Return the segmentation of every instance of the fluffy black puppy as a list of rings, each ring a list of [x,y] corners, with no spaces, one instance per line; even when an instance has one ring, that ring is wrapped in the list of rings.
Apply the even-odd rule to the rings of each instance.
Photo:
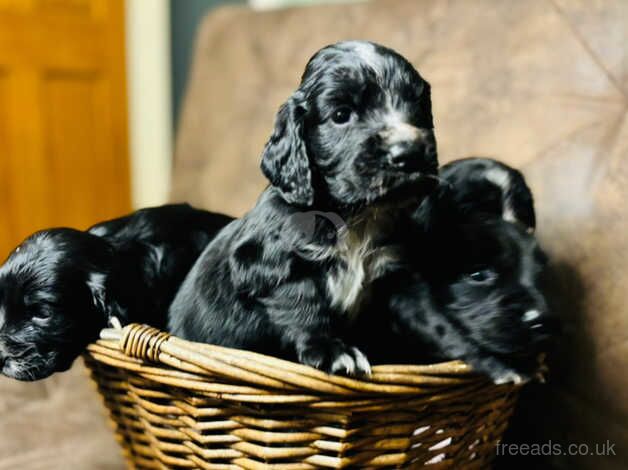
[[[377,363],[408,363],[455,359],[462,359],[479,371],[488,374],[496,383],[521,382],[534,376],[538,368],[537,357],[546,345],[555,328],[555,319],[549,314],[541,286],[541,277],[547,259],[534,237],[523,224],[510,222],[480,203],[475,209],[467,203],[460,205],[461,196],[455,189],[461,182],[452,187],[445,184],[427,199],[413,215],[415,224],[408,243],[407,264],[405,268],[379,281],[376,287],[376,299],[360,325],[354,330],[358,345]]]
[[[452,190],[449,196],[453,199],[456,208],[462,215],[483,213],[487,215],[498,215],[507,221],[519,223],[531,231],[535,231],[536,223],[533,196],[521,172],[501,162],[490,158],[472,157],[453,161],[441,167],[438,174],[449,184]]]
[[[549,317],[544,297],[539,287],[539,277],[543,269],[544,257],[532,236],[519,227],[501,220],[483,220],[476,223],[466,223],[439,234],[441,238],[430,245],[433,251],[421,263],[429,268],[394,275],[376,289],[386,294],[386,302],[374,302],[372,318],[367,328],[357,328],[358,344],[373,361],[379,363],[399,363],[428,362],[436,360],[462,359],[479,371],[487,374],[497,383],[512,381],[518,383],[534,375],[538,366],[536,359],[549,338],[552,321]],[[388,316],[381,313],[388,310]]]
[[[0,369],[4,375],[20,380],[35,380],[47,377],[56,371],[66,370],[89,342],[96,337],[99,327],[106,325],[107,315],[105,311],[103,282],[114,260],[114,252],[109,243],[95,236],[73,229],[60,228],[38,232],[30,236],[10,254],[6,262],[0,269]]]
[[[107,304],[111,315],[117,316],[122,322],[131,321],[149,324],[161,329],[167,326],[167,310],[183,280],[209,241],[234,218],[194,208],[187,204],[172,204],[153,208],[141,209],[130,215],[95,225],[87,231],[106,240],[114,247],[116,257],[106,282]]]
[[[116,316],[124,323],[132,321],[148,323],[158,327],[165,326],[168,306],[187,272],[212,236],[232,219],[228,217],[194,209],[187,205],[169,205],[161,207],[141,210],[129,216],[99,224],[86,232],[64,228],[45,230],[31,235],[11,254],[0,270],[0,369],[4,375],[21,380],[36,380],[67,369],[88,344],[96,338],[111,316]]]
[[[263,152],[261,168],[271,183],[250,212],[224,229],[207,247],[179,291],[170,309],[170,331],[188,339],[259,351],[291,358],[332,373],[367,374],[371,366],[361,352],[342,338],[363,307],[373,281],[395,265],[398,255],[392,244],[399,207],[422,198],[433,185],[437,162],[431,111],[430,86],[409,63],[392,50],[367,42],[349,41],[322,48],[308,63],[299,87],[278,112],[275,129]]]

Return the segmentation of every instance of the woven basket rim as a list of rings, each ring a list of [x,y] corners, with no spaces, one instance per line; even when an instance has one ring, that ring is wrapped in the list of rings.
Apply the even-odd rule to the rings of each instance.
[[[468,365],[460,361],[451,361],[422,365],[379,365],[372,367],[372,376],[359,378],[331,375],[309,366],[250,351],[188,341],[146,325],[130,324],[122,328],[107,328],[102,330],[98,341],[89,345],[86,354],[86,359],[133,371],[162,384],[178,386],[212,394],[219,394],[222,398],[241,401],[276,402],[319,402],[322,396],[354,400],[360,398],[411,396],[429,396],[434,394],[451,393],[456,395],[487,386],[487,378],[472,371]]]
[[[374,367],[372,377],[358,379],[329,375],[310,367],[248,351],[186,341],[145,325],[132,324],[120,329],[106,329],[101,332],[101,339],[90,345],[84,357],[114,422],[117,435],[132,467],[161,468],[182,467],[245,469],[376,468],[422,468],[426,463],[432,468],[484,468],[494,455],[493,447],[503,433],[515,403],[519,386],[494,384],[484,376],[472,372],[468,366],[458,361],[418,366],[387,365]]]

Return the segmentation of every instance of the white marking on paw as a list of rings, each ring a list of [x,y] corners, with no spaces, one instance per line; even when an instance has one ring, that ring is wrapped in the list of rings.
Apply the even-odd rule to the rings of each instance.
[[[494,379],[494,383],[498,385],[509,383],[519,384],[523,382],[523,378],[518,374],[514,372],[510,371]]]
[[[346,372],[349,375],[353,375],[355,371],[355,362],[353,358],[347,353],[343,353],[343,354],[336,358],[331,367],[332,373],[336,373],[342,371]]]
[[[353,346],[352,350],[356,359],[357,370],[361,373],[367,375],[371,375],[371,367],[369,362],[366,356],[358,349]]]

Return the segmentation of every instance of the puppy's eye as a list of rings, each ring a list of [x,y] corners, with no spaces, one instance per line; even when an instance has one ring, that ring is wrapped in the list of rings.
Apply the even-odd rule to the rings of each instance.
[[[334,123],[339,125],[346,124],[350,120],[352,113],[352,109],[347,106],[342,106],[333,111],[331,118]]]
[[[489,269],[485,269],[483,270],[475,271],[468,276],[471,281],[478,284],[489,284],[495,281],[497,277],[496,273]]]

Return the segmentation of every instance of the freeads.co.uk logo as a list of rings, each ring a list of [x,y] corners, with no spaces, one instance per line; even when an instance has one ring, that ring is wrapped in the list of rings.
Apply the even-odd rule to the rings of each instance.
[[[347,223],[337,214],[333,212],[317,211],[305,211],[303,212],[296,212],[287,217],[280,233],[281,240],[289,250],[307,254],[317,249],[332,248],[340,241],[342,234],[346,232],[347,228]]]

